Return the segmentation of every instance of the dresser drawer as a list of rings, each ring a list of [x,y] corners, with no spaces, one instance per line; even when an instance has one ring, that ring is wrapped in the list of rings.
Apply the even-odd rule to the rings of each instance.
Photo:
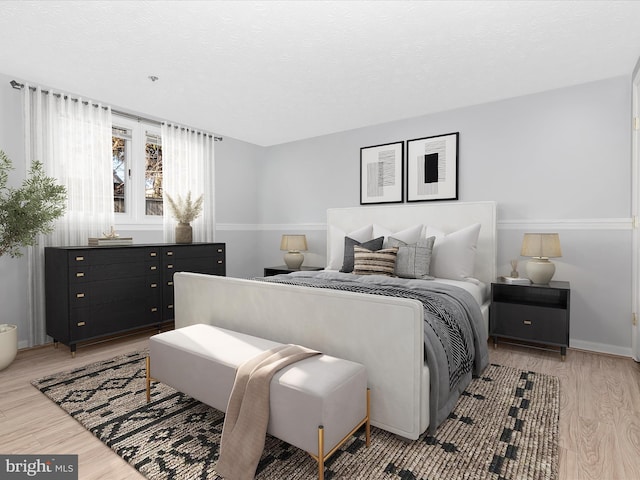
[[[81,307],[87,305],[98,305],[121,302],[131,300],[137,300],[150,298],[155,302],[160,302],[162,291],[158,274],[152,278],[143,277],[123,278],[115,280],[108,280],[83,283],[71,284],[69,288],[69,304],[71,308]]]
[[[208,244],[204,245],[178,245],[165,248],[163,256],[167,262],[171,259],[180,259],[204,257],[208,258],[217,257],[223,259],[225,254],[225,250],[223,245],[215,244]]]
[[[68,263],[69,267],[89,265],[98,265],[123,264],[147,260],[160,259],[162,248],[139,247],[99,247],[97,248],[68,250]]]
[[[535,342],[541,342],[556,345],[568,345],[568,328],[566,312],[560,309],[540,306],[522,305],[509,303],[493,302],[491,306],[490,327],[490,334],[510,338],[528,340]]]
[[[158,276],[160,273],[160,258],[155,260],[141,261],[133,261],[126,263],[118,263],[99,265],[75,265],[69,268],[69,284],[108,280],[118,280],[129,277],[152,276]]]
[[[155,325],[161,323],[161,306],[159,300],[155,302],[150,299],[143,300],[130,300],[111,304],[95,305],[71,309],[69,323],[71,341],[80,341],[104,335],[112,334],[150,325]]]

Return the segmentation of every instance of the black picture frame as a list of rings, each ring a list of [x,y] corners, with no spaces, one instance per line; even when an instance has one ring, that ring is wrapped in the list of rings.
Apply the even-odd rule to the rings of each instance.
[[[425,137],[411,140],[407,140],[407,202],[447,200],[458,200],[459,131],[447,134]]]
[[[395,142],[360,148],[360,204],[402,203],[404,198],[404,141]]]

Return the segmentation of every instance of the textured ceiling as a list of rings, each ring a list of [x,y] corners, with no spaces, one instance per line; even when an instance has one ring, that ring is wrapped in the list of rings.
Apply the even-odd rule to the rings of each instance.
[[[96,99],[118,108],[184,124],[261,145],[272,145],[385,122],[622,75],[630,75],[640,54],[640,1],[476,1],[466,2],[408,1],[378,2],[278,1],[263,2],[241,1],[47,1],[33,2],[0,0],[0,71],[15,78]],[[160,77],[154,84],[148,78],[151,74]]]

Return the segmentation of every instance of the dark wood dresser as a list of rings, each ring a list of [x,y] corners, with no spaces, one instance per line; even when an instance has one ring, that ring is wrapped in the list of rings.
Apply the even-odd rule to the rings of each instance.
[[[226,275],[225,243],[194,243],[190,244],[172,244],[95,247],[45,247],[46,330],[48,335],[58,342],[68,345],[74,356],[78,343],[124,333],[145,327],[160,326],[174,319],[174,309],[173,275],[177,270],[218,275]]]

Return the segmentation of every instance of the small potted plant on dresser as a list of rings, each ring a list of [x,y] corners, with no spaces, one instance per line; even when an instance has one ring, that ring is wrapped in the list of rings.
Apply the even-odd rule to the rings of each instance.
[[[191,192],[189,191],[184,199],[179,195],[174,199],[167,193],[166,195],[169,207],[172,214],[179,222],[175,229],[175,243],[186,244],[192,243],[192,228],[190,223],[198,217],[202,211],[203,201],[203,195],[201,195],[193,202],[191,198]]]
[[[66,205],[66,187],[56,184],[55,179],[45,176],[43,165],[38,161],[32,162],[31,168],[27,177],[19,188],[15,188],[8,186],[9,171],[13,169],[12,162],[2,150],[0,150],[0,256],[18,257],[22,256],[22,247],[36,245],[37,234],[47,234],[53,230],[53,221],[64,213]],[[9,366],[17,354],[17,348],[18,338],[16,325],[1,323],[0,328],[0,370]]]

